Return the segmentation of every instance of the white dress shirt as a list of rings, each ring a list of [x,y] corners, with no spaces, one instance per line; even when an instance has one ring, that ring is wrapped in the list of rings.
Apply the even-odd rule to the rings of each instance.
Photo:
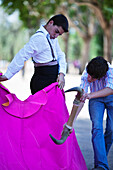
[[[36,31],[40,31],[42,32],[38,32],[31,36],[31,37],[28,43],[24,45],[24,46],[15,56],[9,65],[5,74],[4,74],[9,80],[12,77],[23,68],[24,64],[25,61],[32,57],[35,62],[38,63],[45,63],[49,62],[53,60],[53,55],[52,57],[51,49],[46,37],[48,33],[44,27],[42,25],[39,30]],[[65,56],[64,52],[62,52],[59,45],[58,40],[57,38],[51,40],[49,35],[49,39],[53,49],[55,57],[59,65],[59,73],[64,73],[65,76],[66,72],[66,65]]]

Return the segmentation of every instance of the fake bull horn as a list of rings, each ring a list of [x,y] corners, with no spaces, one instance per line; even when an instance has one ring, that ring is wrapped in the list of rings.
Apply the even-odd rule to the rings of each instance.
[[[71,132],[71,129],[67,127],[70,127],[72,127],[70,125],[68,126],[67,123],[72,124],[74,120],[74,118],[76,114],[76,112],[78,108],[78,106],[74,106],[72,109],[71,114],[68,120],[69,121],[65,124],[61,137],[61,139],[59,140],[55,138],[50,134],[51,139],[52,139],[55,144],[59,145],[64,143]],[[66,92],[77,91],[78,93],[76,99],[74,101],[75,104],[79,104],[80,102],[80,97],[82,96],[83,92],[82,88],[78,87],[74,87],[65,91]]]
[[[54,143],[58,145],[63,144],[66,140],[69,135],[70,131],[67,127],[64,127],[64,129],[62,133],[61,139],[59,140],[58,140],[55,138],[50,134],[50,136]]]
[[[65,91],[65,94],[67,92],[76,91],[82,94],[83,92],[82,88],[78,87],[75,87],[71,88]]]

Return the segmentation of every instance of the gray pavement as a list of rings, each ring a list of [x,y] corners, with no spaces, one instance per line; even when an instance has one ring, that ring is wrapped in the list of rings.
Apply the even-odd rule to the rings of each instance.
[[[88,169],[89,170],[93,168],[93,150],[91,140],[91,123],[89,118],[88,109],[88,102],[87,100],[77,119],[74,123],[74,127],[76,135],[78,142],[79,145],[85,159]],[[15,75],[12,79],[7,81],[3,83],[11,92],[16,94],[16,95],[20,100],[24,100],[31,94],[30,91],[30,80],[32,76],[33,72],[33,66],[30,60],[26,64],[25,76],[26,77],[22,78],[22,73],[21,71]],[[64,90],[68,90],[67,89],[72,87],[79,86],[80,84],[80,77],[79,75],[74,73],[74,70],[71,72],[75,74],[67,74],[65,78],[66,84]],[[66,102],[69,113],[71,112],[71,110],[73,103],[74,98],[76,93],[74,92],[70,92],[72,93],[66,93]],[[110,150],[108,157],[108,161],[110,169],[111,170],[113,170],[113,144],[112,147]],[[104,118],[104,128],[105,126],[105,116]],[[5,71],[4,69],[4,71],[3,74]]]
[[[79,145],[83,155],[86,162],[86,163],[88,170],[91,170],[93,167],[93,151],[91,139],[91,121],[88,119],[77,119],[75,123],[75,126],[74,127],[77,139]],[[108,155],[108,162],[110,170],[113,170],[113,144]],[[104,127],[105,129],[105,119],[103,125]]]

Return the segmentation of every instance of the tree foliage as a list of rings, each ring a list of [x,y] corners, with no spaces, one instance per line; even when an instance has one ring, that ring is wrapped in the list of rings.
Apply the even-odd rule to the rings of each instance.
[[[20,19],[23,23],[24,27],[28,28],[34,32],[35,29],[36,31],[36,27],[39,27],[40,21],[44,20],[44,21],[49,19],[51,15],[53,15],[56,13],[63,13],[69,16],[68,18],[70,23],[74,22],[74,27],[79,34],[84,40],[89,37],[90,39],[94,34],[95,33],[90,30],[96,31],[92,29],[91,28],[97,28],[94,24],[96,20],[94,18],[96,17],[98,20],[100,24],[103,31],[103,40],[99,42],[102,43],[107,44],[108,49],[105,48],[105,45],[103,45],[104,51],[106,51],[106,55],[105,53],[104,56],[109,56],[108,61],[110,61],[111,53],[111,40],[110,38],[111,30],[113,23],[113,1],[103,0],[52,0],[33,0],[35,1],[27,0],[10,0],[12,1],[6,0],[1,0],[1,4],[4,8],[7,13],[12,14],[15,10],[19,11],[19,17]],[[65,11],[62,5],[63,4],[67,4],[66,10]],[[95,25],[98,25],[97,21]],[[106,39],[106,42],[102,42],[105,41]],[[87,42],[85,45],[88,44]],[[85,47],[88,48],[89,50],[89,47]],[[72,24],[69,25],[72,26]],[[101,34],[100,32],[99,35]],[[87,50],[82,50],[85,51]],[[88,49],[87,52],[88,54]]]
[[[113,1],[101,0],[79,0],[81,1],[75,0],[69,0],[67,1],[71,4],[76,4],[80,6],[84,6],[84,5],[88,7],[93,11],[94,11],[94,13],[99,22],[101,27],[103,31],[103,40],[104,40],[103,45],[104,49],[103,47],[104,54],[103,56],[107,61],[111,62],[112,58],[111,60],[112,54],[112,38],[111,34],[112,36],[113,20]]]
[[[55,11],[57,6],[60,6],[58,5],[62,2],[59,0],[32,0],[34,1],[30,0],[11,0],[9,3],[9,0],[1,0],[1,4],[4,8],[5,10],[8,14],[12,14],[14,11],[18,10],[19,12],[19,16],[20,20],[22,20],[25,27],[30,28],[28,29],[32,29],[37,26],[35,25],[39,26],[40,22],[40,20],[44,18],[47,19],[51,16],[49,15],[53,15]]]
[[[22,48],[25,43],[26,42],[27,42],[29,38],[29,34],[28,30],[22,28],[21,23],[21,22],[10,23],[8,19],[8,15],[1,9],[3,8],[0,8],[0,17],[1,15],[0,30],[1,34],[0,35],[0,59],[5,60],[11,61],[15,54]]]

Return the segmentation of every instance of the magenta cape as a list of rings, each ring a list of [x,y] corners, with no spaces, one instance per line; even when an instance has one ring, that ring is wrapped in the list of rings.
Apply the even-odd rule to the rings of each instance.
[[[0,170],[61,170],[87,170],[87,168],[82,154],[77,142],[74,130],[68,138],[64,144],[60,145],[56,145],[50,138],[49,134],[52,134],[55,138],[60,139],[63,128],[64,123],[67,122],[69,115],[65,102],[65,96],[63,92],[58,88],[57,83],[53,83],[53,84],[40,91],[33,95],[30,95],[26,100],[22,101],[17,98],[15,94],[10,93],[1,83],[0,86]]]

